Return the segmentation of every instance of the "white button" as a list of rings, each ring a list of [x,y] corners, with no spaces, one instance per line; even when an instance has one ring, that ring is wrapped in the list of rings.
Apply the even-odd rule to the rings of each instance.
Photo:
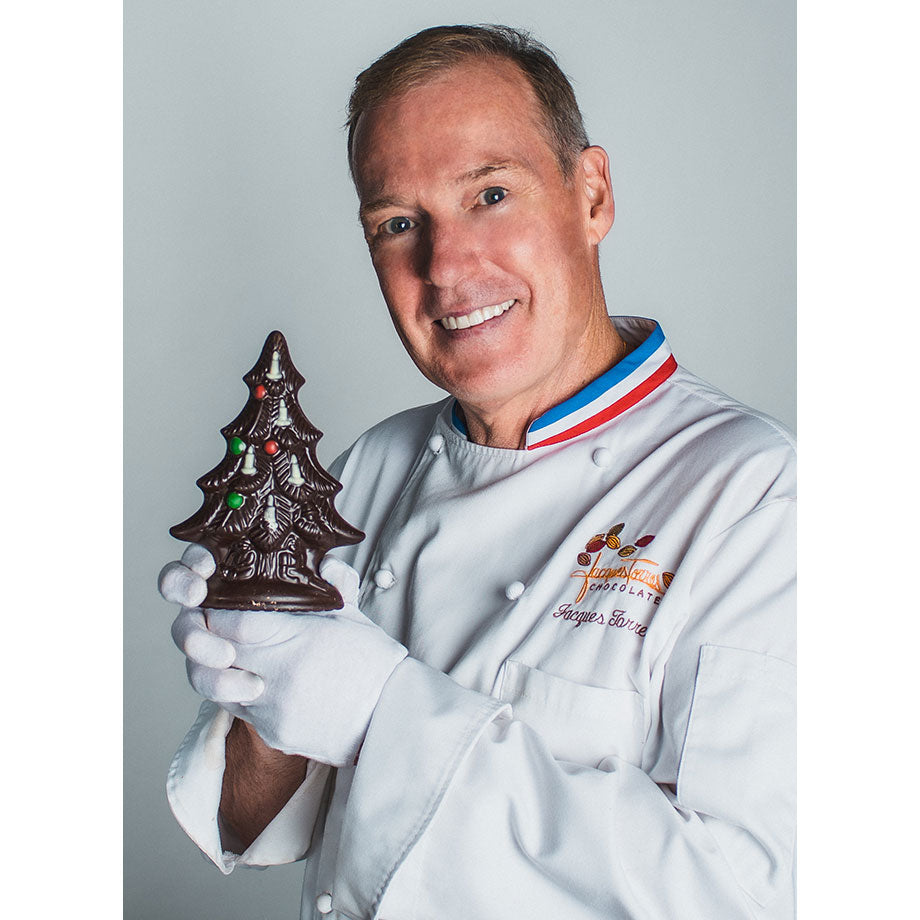
[[[510,600],[516,600],[522,595],[525,589],[525,585],[519,581],[515,581],[508,585],[505,590],[506,597]]]
[[[429,438],[428,445],[431,451],[436,454],[439,454],[444,445],[444,436],[437,434]]]
[[[610,450],[601,446],[595,450],[592,455],[592,459],[595,465],[601,468],[608,468],[612,463],[613,458]]]
[[[332,897],[330,893],[324,892],[317,897],[316,902],[317,910],[324,915],[330,913],[332,909]]]
[[[382,589],[387,589],[393,586],[396,582],[396,578],[392,571],[382,568],[375,573],[374,578],[375,584]]]

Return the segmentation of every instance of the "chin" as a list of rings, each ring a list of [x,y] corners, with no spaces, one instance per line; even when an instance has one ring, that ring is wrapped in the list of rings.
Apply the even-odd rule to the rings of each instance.
[[[525,390],[519,381],[511,380],[500,373],[494,373],[487,376],[478,375],[474,378],[470,377],[441,386],[462,403],[482,411],[497,409]]]
[[[479,352],[479,361],[472,367],[469,361],[455,360],[430,368],[431,373],[423,371],[430,381],[464,403],[474,407],[500,406],[533,387],[535,383],[534,365],[536,361],[532,355],[526,356],[521,354],[521,343],[517,341],[513,348],[497,350],[490,353],[484,349]]]

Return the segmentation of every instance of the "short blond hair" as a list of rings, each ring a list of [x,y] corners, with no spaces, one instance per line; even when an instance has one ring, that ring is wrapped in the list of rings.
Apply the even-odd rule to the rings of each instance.
[[[525,31],[502,25],[480,24],[431,27],[407,38],[380,57],[357,77],[348,105],[348,160],[351,173],[355,178],[353,139],[358,121],[361,115],[392,97],[424,83],[434,74],[470,60],[496,58],[509,60],[518,66],[533,90],[543,115],[543,126],[564,177],[572,178],[580,152],[590,146],[572,86],[558,65],[552,52]]]

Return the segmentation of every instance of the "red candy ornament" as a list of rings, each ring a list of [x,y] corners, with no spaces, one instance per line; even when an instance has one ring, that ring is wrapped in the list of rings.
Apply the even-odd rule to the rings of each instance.
[[[278,451],[279,447],[276,441],[270,440],[264,443],[264,451],[270,455],[274,455]]]
[[[255,398],[261,400],[267,395],[267,391],[264,385],[259,384],[255,389],[253,394]]]

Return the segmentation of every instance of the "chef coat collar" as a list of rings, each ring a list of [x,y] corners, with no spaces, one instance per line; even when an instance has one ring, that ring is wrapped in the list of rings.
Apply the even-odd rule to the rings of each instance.
[[[563,442],[584,434],[612,420],[648,396],[676,370],[677,365],[660,325],[653,320],[636,317],[609,317],[620,335],[631,349],[626,356],[610,369],[573,396],[547,411],[531,423],[526,434],[525,449],[530,450]],[[452,424],[465,438],[469,435],[456,399],[452,407]]]

